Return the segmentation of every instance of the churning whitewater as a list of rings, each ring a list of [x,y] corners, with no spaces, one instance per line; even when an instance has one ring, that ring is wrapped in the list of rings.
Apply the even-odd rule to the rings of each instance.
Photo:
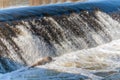
[[[34,7],[28,7],[12,9],[6,9],[0,11],[0,74],[0,80],[103,80],[108,80],[110,79],[114,80],[120,79],[119,75],[120,65],[119,59],[120,59],[120,21],[120,5],[118,0],[112,0],[108,1],[104,0],[95,2],[93,1],[72,3],[58,4]],[[39,66],[35,68],[26,67],[31,65],[42,58],[47,56],[51,56],[54,60],[52,62],[45,65]],[[118,76],[117,79],[113,76]]]

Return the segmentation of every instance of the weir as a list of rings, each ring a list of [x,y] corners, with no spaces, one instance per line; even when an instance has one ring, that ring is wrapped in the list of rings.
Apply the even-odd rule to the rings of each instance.
[[[120,38],[120,16],[119,11],[120,5],[119,3],[120,1],[116,0],[116,4],[115,4],[111,1],[86,2],[82,3],[78,2],[79,3],[72,3],[58,4],[42,6],[34,7],[27,7],[15,9],[9,9],[1,10],[0,13],[0,65],[0,72],[2,73],[6,73],[6,72],[15,70],[23,66],[25,66],[30,65],[38,60],[43,57],[47,56],[56,57],[54,56],[59,56],[63,54],[83,49],[85,49],[97,46],[111,41]]]

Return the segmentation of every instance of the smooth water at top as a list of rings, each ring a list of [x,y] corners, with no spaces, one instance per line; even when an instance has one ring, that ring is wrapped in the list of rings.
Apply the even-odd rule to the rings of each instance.
[[[1,9],[4,8],[2,9],[9,8],[14,8],[19,7],[32,6],[44,5],[49,4],[62,3],[66,2],[64,3],[69,2],[75,1],[73,2],[79,2],[77,1],[84,2],[88,0],[10,0],[12,1],[6,0],[1,0],[0,3],[1,1],[0,5]]]

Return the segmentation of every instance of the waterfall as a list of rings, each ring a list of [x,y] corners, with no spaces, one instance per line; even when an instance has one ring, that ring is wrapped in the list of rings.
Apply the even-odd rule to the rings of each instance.
[[[30,65],[41,58],[47,56],[56,57],[54,56],[59,56],[66,53],[83,49],[94,47],[111,41],[120,38],[120,21],[113,15],[118,15],[116,16],[120,18],[118,11],[119,12],[118,6],[120,6],[119,4],[115,5],[113,4],[114,7],[112,9],[109,5],[112,3],[106,3],[102,2],[96,3],[95,1],[95,5],[93,2],[89,3],[85,2],[87,3],[76,3],[67,5],[68,3],[65,5],[60,4],[51,6],[33,7],[24,8],[16,9],[12,9],[4,10],[0,11],[0,53],[0,72],[4,73],[6,72],[15,70],[23,66]],[[98,7],[97,10],[94,6]],[[102,7],[99,5],[103,5]],[[115,12],[117,13],[113,13],[113,11]],[[106,8],[107,10],[103,9]],[[93,5],[88,5],[91,4]],[[87,8],[89,7],[90,9]]]

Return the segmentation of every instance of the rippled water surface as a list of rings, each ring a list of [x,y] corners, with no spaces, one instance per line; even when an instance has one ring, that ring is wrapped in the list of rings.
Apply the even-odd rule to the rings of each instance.
[[[80,1],[83,2],[88,0],[9,0],[11,1],[7,0],[0,0],[0,7],[3,8],[11,8],[20,7],[31,6],[35,6],[49,4],[58,3],[69,2],[73,1],[74,2]]]

